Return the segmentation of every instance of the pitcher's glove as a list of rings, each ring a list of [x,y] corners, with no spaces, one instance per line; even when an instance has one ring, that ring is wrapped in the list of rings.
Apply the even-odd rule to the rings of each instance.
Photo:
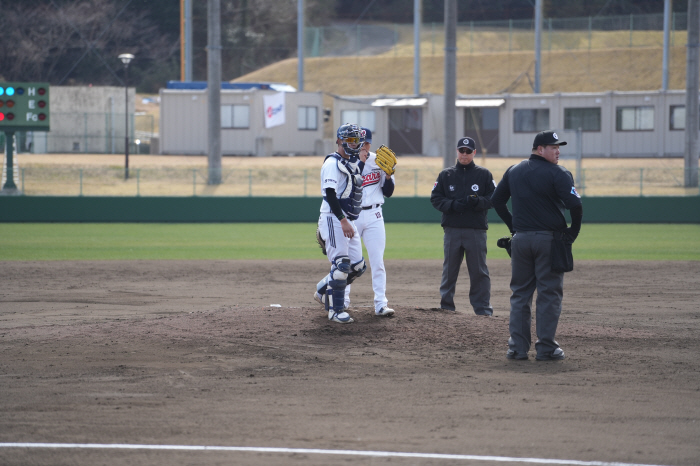
[[[324,255],[327,255],[326,247],[325,246],[325,242],[321,236],[319,227],[318,229],[317,227],[316,234],[316,240]]]
[[[396,156],[394,152],[389,148],[382,144],[376,151],[376,162],[379,167],[389,176],[394,174],[396,165],[398,161]]]
[[[513,237],[508,236],[498,239],[497,244],[498,248],[504,248],[510,257],[511,255],[511,244],[512,238]]]

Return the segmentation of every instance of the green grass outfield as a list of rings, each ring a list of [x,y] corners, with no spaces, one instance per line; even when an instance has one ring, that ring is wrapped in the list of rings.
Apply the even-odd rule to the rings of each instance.
[[[233,223],[221,224],[110,224],[35,224],[16,223],[0,225],[0,261],[79,260],[214,260],[249,259],[274,260],[319,259],[323,258],[315,241],[315,224],[308,223],[252,224]],[[576,260],[700,260],[700,225],[690,224],[584,224],[581,234],[574,245],[574,255]],[[442,228],[436,224],[388,223],[386,227],[388,237],[385,259],[442,259]],[[496,224],[489,229],[488,250],[489,259],[507,259],[505,251],[495,246],[497,239],[508,233],[504,224]]]

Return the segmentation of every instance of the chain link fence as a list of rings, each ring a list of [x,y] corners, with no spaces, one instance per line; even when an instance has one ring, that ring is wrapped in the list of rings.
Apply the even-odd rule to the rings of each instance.
[[[564,18],[544,18],[542,29],[542,49],[546,51],[555,50],[585,50],[632,47],[661,47],[663,43],[664,14],[644,14],[619,16]],[[305,57],[315,57],[384,55],[409,56],[414,54],[414,32],[412,24],[384,24],[339,24],[323,27],[309,27],[305,29]],[[457,45],[460,53],[482,53],[527,51],[534,50],[535,36],[534,19],[521,20],[485,21],[462,22],[457,25]],[[444,55],[444,28],[442,23],[423,23],[421,29],[421,56]],[[673,13],[670,26],[670,45],[684,45],[686,41],[687,13]]]

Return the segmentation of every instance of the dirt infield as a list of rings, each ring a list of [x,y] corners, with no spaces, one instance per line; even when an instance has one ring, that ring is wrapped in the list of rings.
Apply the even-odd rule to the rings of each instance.
[[[506,360],[509,262],[490,261],[495,317],[475,317],[468,306],[466,274],[458,281],[458,313],[437,312],[440,261],[388,261],[388,295],[397,317],[374,318],[368,273],[353,285],[353,325],[332,324],[311,297],[315,283],[327,271],[327,263],[320,261],[210,261],[3,262],[0,271],[0,442],[29,442],[266,447],[484,455],[475,459],[390,457],[306,453],[27,448],[0,446],[0,465],[234,465],[408,465],[523,464],[520,460],[495,461],[502,457],[653,464],[692,465],[700,462],[700,262],[577,262],[575,271],[566,275],[564,309],[557,337],[568,358],[558,362],[510,361]]]

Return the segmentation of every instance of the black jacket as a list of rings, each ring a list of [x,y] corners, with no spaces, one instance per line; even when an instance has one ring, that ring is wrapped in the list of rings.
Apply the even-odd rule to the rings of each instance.
[[[582,204],[581,199],[574,186],[574,181],[570,172],[563,167],[552,163],[533,153],[530,158],[508,168],[491,199],[496,211],[512,232],[527,231],[563,231],[567,226],[564,209],[571,209],[573,235],[577,235],[580,228],[582,215]],[[512,215],[505,204],[512,198]]]
[[[466,166],[457,162],[455,166],[447,168],[441,171],[433,188],[431,196],[431,203],[438,210],[442,212],[441,226],[446,227],[482,229],[488,229],[487,212],[491,205],[490,198],[495,189],[495,185],[491,172],[484,168],[476,165],[472,162]]]

